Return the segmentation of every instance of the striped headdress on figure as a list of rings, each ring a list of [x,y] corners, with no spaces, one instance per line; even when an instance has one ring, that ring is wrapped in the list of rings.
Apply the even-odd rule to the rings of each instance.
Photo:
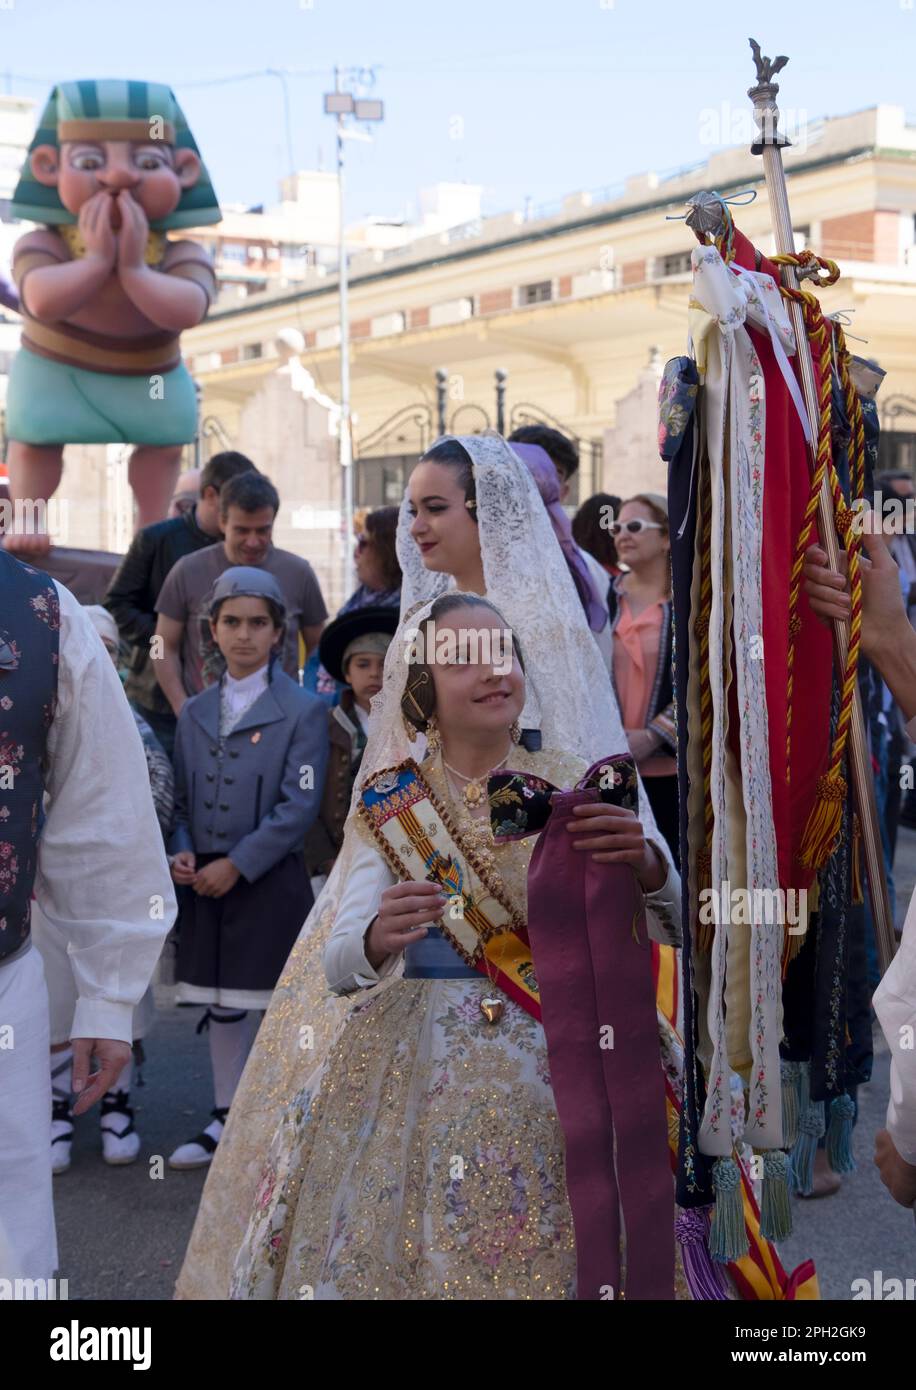
[[[75,224],[77,218],[63,206],[56,187],[44,185],[33,176],[30,157],[37,147],[50,144],[58,149],[63,142],[123,140],[163,143],[179,150],[188,149],[201,156],[176,96],[168,86],[151,82],[115,79],[89,79],[58,84],[51,93],[30,146],[11,205],[12,216],[47,225]],[[159,231],[218,223],[223,217],[209,176],[202,161],[200,175],[192,187],[183,190],[179,203],[171,214],[150,225]]]

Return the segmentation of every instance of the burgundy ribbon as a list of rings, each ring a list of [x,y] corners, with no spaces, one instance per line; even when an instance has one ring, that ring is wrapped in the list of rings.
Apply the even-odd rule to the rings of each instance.
[[[599,799],[596,788],[552,793],[552,813],[534,851],[528,873],[528,929],[539,986],[553,1092],[566,1143],[566,1179],[576,1238],[578,1299],[619,1298],[622,1286],[620,1259],[621,1210],[626,1238],[626,1298],[668,1300],[674,1297],[674,1196],[669,1153],[664,1079],[661,1065],[651,954],[641,892],[630,866],[595,862],[587,851],[573,850],[573,838],[566,828],[575,806]]]

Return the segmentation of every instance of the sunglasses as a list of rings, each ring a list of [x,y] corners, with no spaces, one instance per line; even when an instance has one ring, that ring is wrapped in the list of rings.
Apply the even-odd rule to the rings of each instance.
[[[638,534],[647,529],[666,529],[662,524],[645,520],[641,518],[637,518],[624,522],[616,521],[611,524],[610,529],[612,536],[617,537],[625,531],[634,535]]]

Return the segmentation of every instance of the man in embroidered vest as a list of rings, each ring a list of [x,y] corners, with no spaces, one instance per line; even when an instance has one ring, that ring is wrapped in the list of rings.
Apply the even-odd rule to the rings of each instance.
[[[173,92],[163,85],[136,81],[105,80],[62,83],[52,90],[10,207],[14,216],[45,224],[18,239],[12,266],[23,315],[22,345],[10,372],[7,408],[10,483],[12,498],[45,503],[59,486],[65,443],[128,443],[135,446],[128,471],[142,527],[164,518],[178,473],[182,446],[194,438],[197,416],[195,386],[181,358],[179,333],[203,320],[215,294],[215,276],[205,248],[189,240],[167,240],[168,230],[220,221],[221,214],[197,147]],[[7,549],[40,553],[49,547],[43,519],[36,508],[31,533],[7,536]]]
[[[52,930],[61,933],[68,950],[78,993],[72,1028],[75,1111],[81,1114],[107,1091],[129,1058],[133,1007],[145,990],[176,909],[139,735],[115,670],[90,622],[68,590],[0,550],[0,1232],[0,1278],[49,1279],[57,1267],[50,1161],[51,1115],[48,1002],[41,957],[30,945],[30,908],[33,890]]]

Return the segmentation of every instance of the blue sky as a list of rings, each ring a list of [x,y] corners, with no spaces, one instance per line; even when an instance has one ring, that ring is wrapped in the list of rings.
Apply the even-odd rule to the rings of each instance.
[[[169,82],[179,95],[223,201],[271,202],[292,157],[297,167],[317,167],[320,149],[329,168],[333,153],[332,121],[322,115],[321,94],[331,87],[333,64],[375,68],[374,94],[386,102],[386,119],[373,145],[349,143],[348,220],[370,212],[393,216],[409,210],[417,188],[444,178],[483,184],[486,211],[550,202],[569,192],[618,184],[629,174],[649,169],[664,172],[704,159],[718,143],[714,132],[750,107],[746,95],[754,70],[746,39],[753,33],[768,55],[789,51],[791,62],[780,78],[780,104],[803,120],[891,101],[916,113],[912,92],[916,39],[916,0],[806,0],[767,0],[766,5],[689,5],[666,0],[228,0],[0,0],[0,89],[42,99],[56,79],[101,76],[138,77]],[[267,69],[286,70],[288,77],[251,76]],[[284,85],[289,99],[289,136],[284,115]]]

